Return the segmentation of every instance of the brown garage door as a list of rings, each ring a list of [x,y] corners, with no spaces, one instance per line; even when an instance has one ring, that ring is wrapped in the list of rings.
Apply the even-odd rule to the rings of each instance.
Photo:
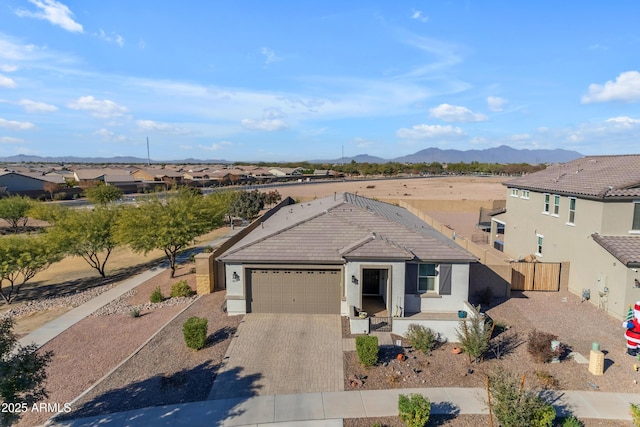
[[[340,284],[340,270],[288,269],[251,269],[249,273],[249,312],[264,313],[299,313],[322,314],[340,314],[341,289]]]

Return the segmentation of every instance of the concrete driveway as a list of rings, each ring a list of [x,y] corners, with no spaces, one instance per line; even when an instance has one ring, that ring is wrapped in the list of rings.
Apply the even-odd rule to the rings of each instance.
[[[245,316],[234,337],[226,354],[224,366],[217,376],[209,396],[209,400],[258,395],[267,395],[339,391],[343,391],[343,359],[341,321],[340,315],[292,314],[266,314],[250,313]]]

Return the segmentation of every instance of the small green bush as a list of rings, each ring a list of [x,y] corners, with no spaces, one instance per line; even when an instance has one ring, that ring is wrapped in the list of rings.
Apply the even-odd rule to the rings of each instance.
[[[640,427],[640,404],[635,404],[631,403],[630,406],[630,410],[633,422],[635,427]]]
[[[400,394],[398,402],[399,418],[405,423],[407,427],[424,427],[428,421],[430,416],[431,406],[429,399],[419,394],[412,394],[407,397],[406,395]]]
[[[470,318],[460,320],[458,328],[456,328],[456,336],[462,350],[469,355],[470,361],[478,362],[484,359],[485,354],[489,348],[489,343],[492,333],[492,326],[490,322],[486,321],[479,311],[478,306],[473,314]]]
[[[418,324],[410,324],[407,330],[406,337],[412,347],[423,352],[423,354],[427,354],[436,347],[439,341],[439,335],[429,328]]]
[[[131,317],[136,318],[140,317],[140,309],[136,307],[137,308],[133,308],[130,312]]]
[[[58,201],[63,200],[64,200],[67,198],[67,194],[64,192],[60,192],[53,194],[52,200]]]
[[[206,343],[207,335],[208,320],[205,318],[194,317],[189,318],[183,325],[183,334],[187,347],[197,350],[203,349]]]
[[[357,336],[356,339],[356,348],[359,360],[364,366],[372,366],[376,364],[378,360],[378,338],[375,336]]]
[[[571,416],[564,419],[561,425],[563,427],[584,427],[584,424],[574,416]]]
[[[195,293],[190,287],[185,280],[181,280],[172,285],[170,294],[171,298],[180,297],[191,297]]]
[[[160,289],[160,287],[156,287],[150,296],[150,302],[153,303],[158,303],[162,302],[165,298],[162,293]]]

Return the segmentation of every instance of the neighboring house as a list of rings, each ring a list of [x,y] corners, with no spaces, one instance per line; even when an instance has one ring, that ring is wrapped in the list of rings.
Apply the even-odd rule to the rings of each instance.
[[[316,169],[313,173],[314,176],[332,176],[334,177],[339,175],[339,173],[333,170],[331,170]]]
[[[284,168],[272,168],[268,170],[268,173],[278,177],[291,176],[302,176],[302,172],[303,168],[286,168],[282,167]]]
[[[65,184],[64,178],[57,176],[29,175],[23,173],[9,172],[0,172],[0,187],[6,188],[6,191],[12,194],[34,194],[46,191],[44,186],[48,183],[53,183],[61,185]]]
[[[229,314],[242,314],[250,312],[289,313],[328,313],[349,316],[353,332],[369,331],[369,319],[360,320],[358,314],[377,304],[382,305],[395,333],[403,334],[410,323],[423,323],[455,341],[455,328],[458,324],[458,310],[472,310],[468,303],[470,263],[477,261],[475,257],[403,208],[347,193],[313,201],[283,206],[216,258],[217,270],[222,273],[217,288],[226,288],[227,309]]]
[[[506,213],[493,216],[491,237],[495,238],[497,225],[504,227],[504,251],[512,257],[518,259],[531,255],[539,261],[564,263],[563,268],[568,267],[568,287],[571,292],[589,299],[618,320],[626,317],[629,306],[640,299],[640,177],[640,155],[614,155],[610,156],[589,156],[563,164],[551,166],[542,171],[505,182],[507,189]]]

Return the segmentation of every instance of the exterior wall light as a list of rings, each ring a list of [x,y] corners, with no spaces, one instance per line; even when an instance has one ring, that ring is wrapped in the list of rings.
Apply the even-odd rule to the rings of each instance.
[[[353,284],[358,285],[358,280],[355,275],[352,275],[351,280]]]
[[[239,281],[240,279],[240,278],[237,272],[233,272],[232,279],[234,281]]]

